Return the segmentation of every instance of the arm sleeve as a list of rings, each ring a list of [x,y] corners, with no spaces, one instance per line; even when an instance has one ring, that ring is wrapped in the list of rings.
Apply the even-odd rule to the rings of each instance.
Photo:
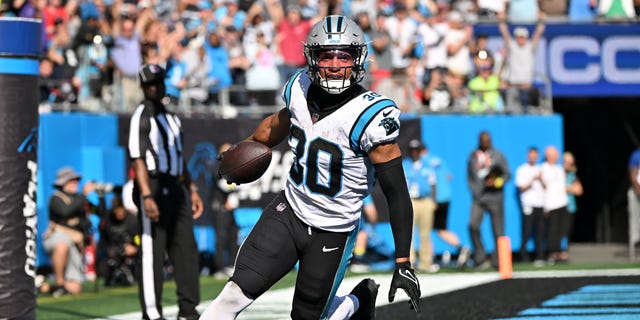
[[[412,236],[413,222],[413,210],[408,191],[401,159],[397,158],[391,161],[374,165],[376,170],[376,176],[385,195],[390,212],[389,216],[395,244],[395,254],[396,258],[409,257]]]

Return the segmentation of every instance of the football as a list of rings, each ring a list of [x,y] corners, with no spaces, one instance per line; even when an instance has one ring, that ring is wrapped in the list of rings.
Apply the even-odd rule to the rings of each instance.
[[[225,179],[228,183],[233,183],[240,184],[252,182],[256,180],[262,176],[269,166],[272,158],[272,153],[270,148],[263,144],[258,142],[245,140],[234,145],[225,152],[221,154],[219,161],[220,161],[218,172],[221,177]]]

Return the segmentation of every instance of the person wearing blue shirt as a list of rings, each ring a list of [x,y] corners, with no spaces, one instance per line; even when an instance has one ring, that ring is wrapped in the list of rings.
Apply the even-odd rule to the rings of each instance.
[[[403,167],[412,203],[414,215],[414,226],[418,227],[419,239],[419,249],[416,256],[415,248],[411,253],[411,261],[414,265],[417,259],[416,271],[429,273],[437,271],[439,267],[433,263],[433,246],[431,240],[431,233],[433,228],[434,214],[436,207],[436,176],[424,153],[426,149],[420,140],[414,139],[409,142],[408,148],[410,155],[403,160]]]
[[[231,85],[232,81],[229,69],[229,58],[228,53],[225,47],[221,45],[220,37],[215,30],[211,30],[208,35],[208,41],[205,42],[205,50],[211,66],[209,77],[211,84],[209,87],[209,98],[207,102],[217,104],[218,102],[218,95],[220,90]]]

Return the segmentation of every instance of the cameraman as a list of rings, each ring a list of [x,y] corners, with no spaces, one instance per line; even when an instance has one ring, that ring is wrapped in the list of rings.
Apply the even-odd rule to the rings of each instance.
[[[101,234],[101,252],[105,257],[99,261],[99,269],[101,274],[104,278],[105,286],[120,285],[130,286],[134,284],[135,264],[135,260],[140,242],[138,221],[136,217],[125,209],[122,199],[118,194],[112,199],[112,209],[102,219],[100,228]],[[101,206],[105,202],[101,200]]]
[[[85,184],[81,193],[79,193],[79,182],[82,176],[70,167],[63,167],[57,171],[57,178],[53,185],[57,189],[51,196],[49,202],[49,225],[43,237],[43,247],[50,256],[55,277],[55,285],[50,291],[55,297],[69,293],[76,295],[81,292],[81,284],[84,279],[83,251],[85,244],[91,240],[90,223],[86,211],[90,204],[85,196],[95,189],[95,184],[91,182]]]

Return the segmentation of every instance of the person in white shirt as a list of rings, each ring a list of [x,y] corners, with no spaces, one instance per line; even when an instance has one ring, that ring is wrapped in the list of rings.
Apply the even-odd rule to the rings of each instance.
[[[534,264],[539,266],[543,262],[544,256],[544,199],[545,191],[541,181],[541,168],[538,163],[539,157],[539,150],[535,147],[530,147],[527,153],[527,161],[519,166],[516,171],[516,178],[515,182],[518,189],[522,213],[522,242],[520,248],[520,254],[522,261],[529,262],[529,256],[527,248],[527,242],[533,233],[535,236],[535,259]]]
[[[562,234],[565,229],[564,222],[569,220],[565,216],[569,214],[567,209],[568,203],[568,196],[566,188],[566,174],[562,165],[558,164],[559,152],[555,146],[548,146],[545,150],[545,162],[541,165],[542,172],[541,181],[545,189],[545,194],[544,209],[545,215],[548,219],[548,250],[549,254],[548,258],[549,262],[554,263],[560,260],[561,244]]]

